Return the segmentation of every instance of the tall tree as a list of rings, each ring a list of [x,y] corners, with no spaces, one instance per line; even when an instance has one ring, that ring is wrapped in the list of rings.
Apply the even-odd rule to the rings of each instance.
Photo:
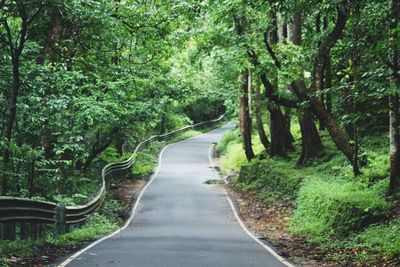
[[[249,97],[250,75],[251,75],[249,69],[245,69],[240,73],[239,80],[240,84],[239,105],[239,123],[241,135],[243,140],[243,144],[246,156],[249,161],[255,156],[253,151],[252,144],[252,123],[250,113],[249,101]],[[246,18],[242,16],[243,17],[238,17],[234,16],[234,22],[238,39],[241,40],[245,36],[246,30]]]
[[[308,109],[299,107],[298,111],[299,123],[300,124],[302,143],[302,152],[300,157],[296,165],[303,165],[321,154],[323,150],[323,148],[321,140],[313,118],[313,114]],[[289,27],[290,31],[290,41],[296,45],[301,46],[302,40],[302,19],[301,8],[297,8],[293,16],[293,20]],[[298,97],[301,101],[301,96],[306,94],[306,86],[304,80],[297,80],[293,82],[293,86],[290,87]]]
[[[258,80],[256,80],[255,85],[255,107],[256,125],[258,133],[260,140],[264,147],[267,151],[269,150],[270,142],[267,136],[264,128],[263,117],[263,108],[262,110],[263,103],[263,99],[262,95],[260,91],[260,85]]]
[[[10,90],[9,104],[8,108],[5,132],[4,136],[6,143],[3,147],[2,158],[3,156],[2,185],[2,194],[6,194],[8,190],[8,178],[10,169],[11,157],[11,144],[13,135],[13,131],[17,115],[17,107],[18,97],[20,93],[21,85],[21,75],[20,71],[21,63],[21,56],[25,46],[28,36],[29,27],[42,10],[44,8],[44,4],[40,3],[27,3],[24,1],[14,0],[7,3],[8,13],[11,8],[17,15],[19,20],[15,20],[15,19],[6,15],[0,16],[1,23],[5,31],[1,33],[1,40],[8,46],[12,69],[12,82]]]
[[[390,7],[389,41],[390,45],[388,64],[391,70],[391,86],[393,90],[389,97],[389,105],[390,111],[389,115],[390,121],[389,127],[390,137],[390,178],[389,193],[392,194],[397,193],[400,189],[400,114],[399,95],[398,91],[400,87],[400,67],[399,56],[400,50],[398,29],[399,31],[400,2],[396,0],[390,0]]]

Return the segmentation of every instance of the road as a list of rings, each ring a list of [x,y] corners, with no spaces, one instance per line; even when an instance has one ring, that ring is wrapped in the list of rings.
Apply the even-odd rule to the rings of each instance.
[[[219,267],[252,266],[286,266],[244,232],[235,217],[222,186],[203,184],[207,180],[216,178],[209,160],[209,150],[213,142],[218,142],[224,132],[230,129],[227,126],[199,136],[168,146],[163,152],[160,158],[161,164],[153,179],[142,195],[133,219],[127,228],[84,252],[68,264],[68,266],[130,266],[151,267],[155,266],[172,267],[196,267],[215,266]]]

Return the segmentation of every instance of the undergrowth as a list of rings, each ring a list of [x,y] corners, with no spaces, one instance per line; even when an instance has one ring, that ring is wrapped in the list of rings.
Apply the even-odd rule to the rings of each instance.
[[[388,137],[381,135],[361,139],[360,159],[362,167],[362,175],[354,178],[351,166],[344,156],[338,151],[326,132],[321,133],[325,149],[324,153],[312,162],[300,168],[296,166],[296,162],[300,155],[301,149],[301,143],[299,130],[296,125],[292,123],[292,133],[295,138],[296,151],[289,153],[288,158],[269,157],[263,148],[256,133],[253,132],[253,148],[257,155],[250,163],[246,160],[238,129],[225,134],[216,148],[221,156],[221,170],[225,173],[238,173],[232,180],[232,185],[239,190],[257,192],[259,200],[269,203],[282,200],[292,201],[295,205],[287,231],[304,238],[308,241],[324,248],[341,252],[329,254],[334,260],[349,260],[360,264],[400,256],[400,217],[389,219],[394,207],[394,203],[386,198],[386,193],[388,185],[388,168],[389,164],[387,150]],[[355,258],[354,251],[360,251]]]

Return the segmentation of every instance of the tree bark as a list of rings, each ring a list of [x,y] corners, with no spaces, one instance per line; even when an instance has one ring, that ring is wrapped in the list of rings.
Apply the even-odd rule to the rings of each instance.
[[[400,191],[400,126],[399,117],[400,113],[399,106],[399,93],[393,93],[389,98],[389,105],[390,113],[389,111],[390,123],[389,127],[390,137],[390,180],[388,194],[392,195]],[[390,46],[388,62],[392,72],[391,81],[391,86],[396,87],[400,87],[400,83],[399,70],[400,70],[399,55],[400,51],[398,42],[399,38],[397,34],[393,31],[399,26],[400,4],[398,0],[390,0],[390,6],[391,16],[390,23]]]
[[[57,43],[60,40],[63,29],[62,15],[60,11],[57,7],[53,7],[51,11],[51,20],[48,29],[47,34],[42,51],[38,57],[37,62],[39,64],[44,64],[47,56],[51,59],[54,54],[52,51],[55,47]]]
[[[271,140],[269,152],[270,157],[278,156],[283,157],[287,157],[287,151],[293,149],[292,138],[290,131],[290,125],[287,119],[274,99],[274,92],[278,82],[276,77],[272,78],[274,84],[270,83],[265,72],[260,74],[260,79],[265,89],[265,97],[270,101],[267,107],[270,114],[270,136]],[[271,55],[278,66],[279,66],[279,62],[273,55],[271,46],[276,44],[280,41],[284,43],[287,36],[286,24],[282,23],[278,24],[278,17],[274,11],[270,11],[269,16],[271,19],[270,27],[264,34],[266,49]],[[260,65],[254,53],[253,64],[256,65]]]
[[[323,150],[323,146],[317,129],[314,120],[313,116],[309,110],[304,108],[299,107],[298,112],[299,122],[301,131],[302,141],[302,152],[300,157],[297,163],[298,166],[302,166],[321,154]],[[293,44],[301,46],[302,41],[302,16],[301,11],[296,11],[293,17],[293,21],[290,25],[289,30],[290,28],[290,40]],[[306,86],[303,80],[298,80],[293,82],[294,86],[290,86],[295,95],[297,95],[301,100],[301,96],[307,94],[306,90]]]
[[[321,97],[317,96],[321,89],[324,70],[327,62],[327,58],[331,49],[336,42],[340,38],[345,27],[349,11],[349,3],[344,0],[338,7],[338,17],[334,28],[328,35],[324,41],[322,42],[314,59],[314,68],[312,88],[316,96],[310,99],[310,102],[313,109],[318,118],[326,127],[337,148],[345,155],[350,162],[353,162],[354,149],[350,139],[346,132],[338,125],[335,119],[330,112],[328,112],[323,103]]]
[[[332,86],[331,64],[331,61],[329,57],[326,60],[325,75],[324,73],[325,81],[325,87],[328,91],[325,96],[325,104],[327,111],[331,113],[332,111],[332,94],[331,90]],[[324,128],[326,128],[325,126],[324,124]]]
[[[249,90],[249,71],[247,70],[242,72],[240,76],[240,85],[241,89],[239,101],[239,112],[240,130],[243,142],[246,158],[250,161],[255,156],[252,147],[252,139],[251,135],[252,125],[249,109],[248,88]]]
[[[6,194],[8,191],[8,179],[11,161],[11,157],[10,144],[13,132],[13,127],[16,119],[17,105],[17,100],[19,93],[21,80],[20,82],[20,54],[14,51],[12,58],[12,75],[13,79],[11,89],[12,89],[11,94],[7,118],[7,122],[4,136],[7,143],[3,151],[3,166],[2,189],[2,195]]]
[[[353,82],[351,100],[352,109],[351,111],[352,113],[357,112],[357,95],[359,91],[359,81],[358,68],[360,64],[360,56],[358,46],[360,42],[360,29],[358,25],[360,17],[361,1],[353,1],[352,4],[352,11],[355,23],[353,26],[353,40],[354,44],[352,50],[352,84]],[[352,132],[350,136],[353,140],[354,148],[354,153],[352,163],[354,175],[357,176],[361,174],[359,163],[359,139],[357,126],[357,122],[355,119],[352,123]]]
[[[250,161],[255,156],[252,147],[252,138],[251,134],[252,128],[252,123],[250,115],[249,104],[249,91],[250,85],[249,81],[250,75],[250,71],[247,69],[239,75],[240,86],[239,107],[239,123],[241,136],[243,141],[243,145],[245,152],[246,158]],[[234,22],[236,31],[238,37],[244,37],[246,30],[246,18],[242,17],[241,18],[234,16]]]
[[[260,140],[264,147],[268,152],[270,144],[270,143],[266,134],[265,131],[263,123],[262,114],[262,96],[260,92],[260,84],[256,81],[255,89],[256,105],[255,103],[256,123],[257,129]]]
[[[113,136],[117,133],[117,129],[114,129],[104,139],[97,136],[96,140],[92,146],[91,152],[90,153],[87,158],[83,161],[79,160],[76,164],[76,169],[80,171],[86,171],[90,166],[92,162],[97,156],[99,154],[108,148],[111,144],[113,140]]]

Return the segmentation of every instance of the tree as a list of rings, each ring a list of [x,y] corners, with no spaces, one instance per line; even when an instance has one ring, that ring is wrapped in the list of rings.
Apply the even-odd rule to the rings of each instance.
[[[398,31],[399,27],[400,5],[399,1],[391,0],[390,3],[390,13],[389,38],[390,46],[388,64],[391,70],[391,86],[394,90],[389,97],[389,105],[390,111],[389,115],[390,121],[389,125],[390,139],[390,178],[389,193],[393,194],[398,192],[400,188],[400,127],[399,118],[400,114],[399,95],[398,90],[400,87],[400,77],[399,70],[400,72],[399,52],[400,54],[399,45],[399,36]]]
[[[27,40],[30,28],[33,22],[45,6],[41,3],[27,3],[23,1],[15,0],[13,1],[3,1],[0,6],[2,9],[6,8],[17,14],[17,19],[10,17],[7,13],[0,18],[2,27],[4,31],[0,37],[2,42],[8,46],[12,69],[12,82],[8,108],[6,126],[4,135],[5,141],[2,154],[3,159],[2,182],[2,194],[6,194],[8,190],[8,177],[10,169],[11,153],[10,145],[12,141],[13,131],[17,114],[17,103],[21,87],[20,68],[20,64],[21,56]]]

